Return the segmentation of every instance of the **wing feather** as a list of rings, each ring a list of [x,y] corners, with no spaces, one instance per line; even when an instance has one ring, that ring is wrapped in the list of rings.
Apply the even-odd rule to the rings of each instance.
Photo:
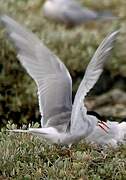
[[[37,85],[38,89],[38,94],[40,110],[42,116],[42,120],[41,124],[46,125],[48,119],[56,115],[67,111],[71,111],[72,107],[72,81],[69,73],[67,69],[63,63],[45,46],[44,45],[34,34],[30,32],[24,27],[11,18],[5,15],[1,17],[1,21],[6,28],[7,34],[8,32],[9,37],[14,44],[17,49],[17,56],[21,63],[27,71],[29,74],[35,81]]]
[[[81,108],[83,108],[83,114],[86,118],[87,113],[87,109],[86,108],[83,104],[85,97],[90,90],[94,86],[101,74],[102,73],[104,64],[110,54],[117,36],[118,32],[117,30],[106,37],[102,42],[96,51],[93,57],[88,65],[83,79],[81,82],[77,92],[75,96],[75,99],[73,105],[71,117],[71,132],[75,130],[77,126],[75,125],[80,122],[78,118],[80,113]],[[81,127],[81,122],[80,125]]]

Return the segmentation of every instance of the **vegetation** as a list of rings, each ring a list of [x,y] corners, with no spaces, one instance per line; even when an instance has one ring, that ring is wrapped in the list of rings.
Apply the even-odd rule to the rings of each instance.
[[[43,40],[43,41],[52,51],[58,55],[68,68],[73,78],[73,96],[84,74],[85,69],[94,52],[102,40],[107,34],[116,29],[120,29],[120,33],[111,57],[106,64],[104,73],[99,81],[90,95],[101,94],[113,88],[118,87],[126,91],[126,84],[124,83],[126,79],[126,53],[125,49],[126,45],[126,21],[125,0],[113,0],[109,1],[105,0],[98,0],[94,1],[90,0],[81,0],[82,4],[92,9],[100,11],[107,9],[113,12],[113,14],[120,17],[120,19],[109,22],[98,22],[88,23],[74,29],[68,29],[63,25],[52,22],[43,17],[41,7],[44,0],[38,0],[34,1],[30,0],[0,0],[0,10],[1,14],[8,14],[19,22],[26,25],[30,29]],[[115,150],[111,148],[101,153],[101,148],[83,143],[82,142],[70,149],[61,150],[61,147],[57,147],[56,145],[49,145],[43,141],[41,141],[37,138],[30,135],[22,134],[16,135],[12,133],[4,132],[3,127],[0,136],[0,179],[78,179],[83,180],[88,179],[97,180],[104,179],[123,180],[126,176],[126,159],[125,146],[122,146]],[[8,121],[17,124],[17,127],[34,122],[39,122],[40,120],[38,108],[38,101],[36,95],[36,87],[34,83],[22,67],[16,57],[16,52],[4,34],[4,30],[1,26],[0,31],[0,121],[1,119],[0,127],[6,126]]]
[[[45,142],[37,138],[30,135],[24,134],[17,135],[17,136],[13,133],[7,133],[1,132],[0,135],[0,169],[1,179],[22,179],[27,180],[34,179],[39,180],[37,179],[60,180],[58,179],[69,180],[73,179],[86,180],[88,179],[93,180],[124,180],[126,176],[126,152],[125,150],[126,146],[121,146],[115,150],[110,147],[110,148],[103,151],[99,148],[93,145],[89,145],[83,142],[79,143],[78,145],[74,146],[70,149],[66,148],[67,149],[60,149],[64,147],[53,145],[49,145]]]

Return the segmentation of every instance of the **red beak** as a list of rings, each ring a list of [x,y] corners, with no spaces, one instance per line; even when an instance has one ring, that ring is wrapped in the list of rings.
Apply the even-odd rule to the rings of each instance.
[[[107,133],[109,132],[104,128],[107,127],[105,128],[110,129],[105,122],[101,121],[98,121],[98,126],[102,129]]]

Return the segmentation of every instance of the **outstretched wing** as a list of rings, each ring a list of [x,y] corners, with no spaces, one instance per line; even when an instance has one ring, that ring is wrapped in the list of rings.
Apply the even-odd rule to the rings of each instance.
[[[117,30],[106,37],[102,42],[96,51],[93,57],[88,65],[83,79],[81,83],[75,96],[75,98],[72,110],[71,119],[71,131],[73,131],[75,130],[78,123],[79,123],[79,119],[80,111],[83,111],[83,116],[87,117],[85,116],[87,115],[87,111],[86,107],[83,104],[85,97],[90,90],[94,86],[97,81],[103,70],[103,66],[104,64],[111,52],[111,50],[113,47],[114,42],[116,39],[118,32]],[[80,121],[80,125],[81,127],[81,123]]]
[[[48,48],[44,46],[42,42],[32,33],[28,31],[28,30],[8,16],[5,15],[1,17],[1,20],[5,26],[10,38],[14,43],[17,49],[18,54],[18,58],[31,77],[34,79],[37,85],[38,89],[39,102],[40,110],[42,116],[42,120],[41,124],[45,125],[47,122],[47,120],[61,113],[71,111],[72,107],[72,81],[70,75],[65,66]]]

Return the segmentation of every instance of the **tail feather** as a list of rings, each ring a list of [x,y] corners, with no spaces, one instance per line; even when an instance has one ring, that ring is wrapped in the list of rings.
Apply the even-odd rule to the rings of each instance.
[[[117,20],[119,18],[115,16],[110,12],[106,11],[104,12],[99,12],[97,18],[97,19],[102,20]]]
[[[10,132],[23,133],[27,133],[40,134],[44,134],[42,135],[47,134],[53,134],[51,135],[56,134],[58,134],[58,131],[54,128],[50,127],[48,128],[30,128],[27,130],[20,129],[6,130],[6,131]]]
[[[45,134],[48,132],[44,131],[44,128],[30,128],[27,130],[20,129],[6,130],[9,132],[22,133],[38,133]]]
[[[28,130],[16,129],[12,129],[14,130],[5,130],[9,132],[24,133],[28,133],[30,131]]]

